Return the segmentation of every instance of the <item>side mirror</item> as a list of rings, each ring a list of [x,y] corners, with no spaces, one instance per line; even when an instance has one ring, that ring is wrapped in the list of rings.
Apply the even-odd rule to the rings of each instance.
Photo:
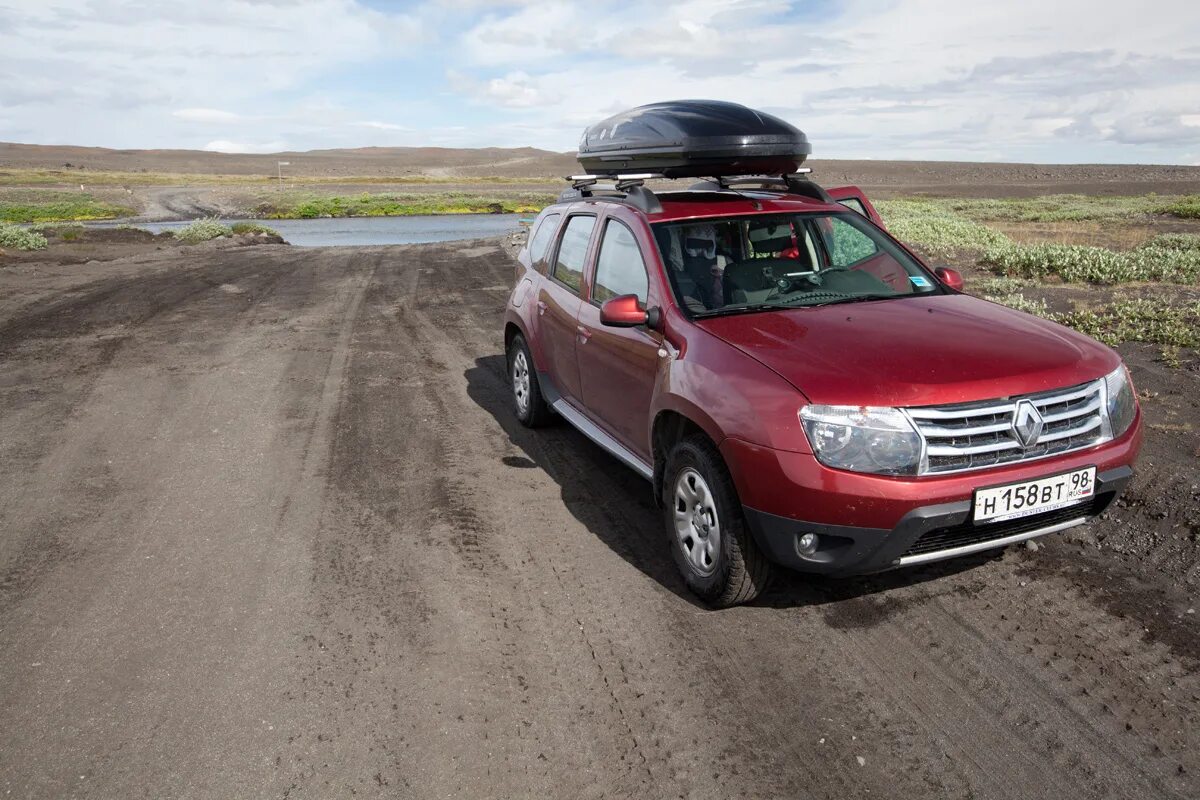
[[[964,284],[964,280],[960,272],[952,268],[946,267],[939,267],[935,269],[935,275],[946,287],[959,292],[963,291]]]
[[[611,298],[602,304],[600,310],[600,320],[603,325],[614,327],[635,327],[647,323],[648,314],[641,304],[637,295],[628,294]]]

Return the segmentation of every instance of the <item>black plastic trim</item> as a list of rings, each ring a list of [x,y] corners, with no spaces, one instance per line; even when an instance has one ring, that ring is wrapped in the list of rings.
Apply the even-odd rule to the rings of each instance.
[[[900,566],[899,561],[925,533],[966,524],[971,517],[971,499],[916,508],[904,515],[892,530],[812,523],[771,514],[747,506],[742,509],[758,547],[774,562],[799,571],[833,575],[865,574],[889,570]],[[1099,515],[1119,496],[1133,476],[1132,467],[1122,466],[1097,475],[1096,502],[1080,505],[1080,516]],[[811,555],[801,554],[796,547],[799,536],[807,532],[817,533],[823,541],[817,552]]]

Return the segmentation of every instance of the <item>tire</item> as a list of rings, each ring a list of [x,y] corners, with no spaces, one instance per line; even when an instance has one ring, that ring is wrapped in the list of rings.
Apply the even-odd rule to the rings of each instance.
[[[664,521],[673,558],[688,588],[710,606],[722,608],[750,602],[760,594],[769,583],[772,565],[758,548],[746,524],[732,479],[716,447],[704,435],[694,435],[679,442],[668,455],[663,481]]]
[[[549,421],[553,413],[546,403],[539,386],[533,359],[526,342],[521,334],[517,334],[510,344],[507,355],[509,383],[512,390],[513,407],[516,417],[524,426],[532,428],[543,426]]]

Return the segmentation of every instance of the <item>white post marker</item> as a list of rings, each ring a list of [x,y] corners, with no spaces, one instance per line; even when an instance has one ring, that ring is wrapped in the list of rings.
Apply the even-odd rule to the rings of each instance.
[[[282,166],[290,166],[290,162],[286,161],[277,161],[279,181],[280,185],[282,185]]]

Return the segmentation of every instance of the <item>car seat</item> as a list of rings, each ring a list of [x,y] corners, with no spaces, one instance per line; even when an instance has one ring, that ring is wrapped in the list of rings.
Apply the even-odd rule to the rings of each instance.
[[[730,303],[737,304],[763,302],[775,289],[775,269],[780,259],[748,259],[729,265],[724,272],[725,290]]]

